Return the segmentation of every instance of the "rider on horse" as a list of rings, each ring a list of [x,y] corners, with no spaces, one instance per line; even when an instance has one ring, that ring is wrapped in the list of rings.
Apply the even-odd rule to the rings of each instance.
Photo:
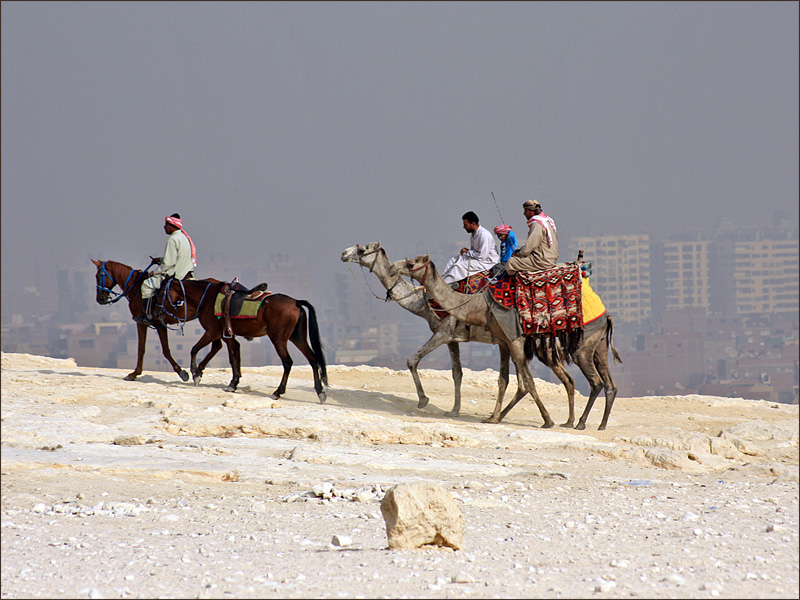
[[[179,213],[175,213],[165,218],[164,229],[168,237],[163,257],[154,259],[155,263],[159,265],[142,284],[141,289],[143,304],[142,315],[133,318],[137,322],[150,325],[153,321],[153,306],[156,292],[166,279],[173,277],[181,280],[194,278],[193,270],[196,266],[196,248],[190,237],[182,228],[182,222]]]

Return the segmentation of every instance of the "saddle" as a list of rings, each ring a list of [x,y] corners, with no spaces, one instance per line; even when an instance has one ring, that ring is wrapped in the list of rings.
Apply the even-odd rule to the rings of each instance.
[[[215,316],[225,319],[225,329],[222,335],[227,338],[233,337],[231,318],[256,318],[260,306],[264,299],[272,293],[267,291],[268,283],[262,283],[251,289],[246,288],[238,280],[236,276],[232,282],[223,285],[215,300]]]

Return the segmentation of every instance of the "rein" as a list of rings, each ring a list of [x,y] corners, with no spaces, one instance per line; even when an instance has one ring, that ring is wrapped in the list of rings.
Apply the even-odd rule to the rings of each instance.
[[[366,285],[375,298],[384,300],[385,302],[394,301],[399,302],[399,301],[414,295],[419,289],[418,287],[414,287],[410,293],[400,298],[396,298],[392,296],[392,291],[402,278],[398,277],[394,284],[387,289],[385,296],[382,298],[373,291],[364,272],[365,265],[363,263],[359,262]],[[375,254],[384,250],[380,247],[379,247],[368,252],[366,251],[360,254],[360,258],[374,254]],[[370,273],[375,273],[371,266],[367,267]],[[358,244],[357,247],[361,248]]]
[[[178,326],[172,330],[180,329],[181,335],[184,335],[183,329],[186,322],[199,318],[199,314],[200,308],[212,283],[208,282],[199,302],[195,310],[195,316],[190,318],[188,315],[188,300],[186,295],[184,281],[182,280],[177,280],[180,285],[183,301],[184,314],[183,318],[171,312],[171,309],[180,309],[179,305],[172,302],[170,297],[169,302],[170,310],[165,306],[170,295],[169,291],[175,278],[174,277],[169,280],[164,288],[165,293],[163,295],[161,305],[161,311],[178,321]],[[165,326],[169,327],[165,322]]]
[[[123,286],[116,282],[106,268],[106,261],[105,260],[99,268],[100,274],[100,282],[96,287],[99,291],[103,291],[116,296],[107,302],[107,304],[112,304],[127,296],[127,295],[140,280],[146,275],[147,271],[154,263],[153,261],[142,271],[137,279],[129,286],[130,281],[135,271],[131,269]],[[122,292],[118,293],[112,290],[115,285],[120,285]],[[106,276],[111,283],[109,287],[106,287]]]
[[[406,259],[406,267],[413,278],[417,279],[424,287],[425,281],[430,273],[431,262],[430,261],[421,266],[412,268],[411,264],[409,259]],[[465,294],[470,297],[463,302],[448,309],[442,306],[442,310],[449,313],[454,309],[458,308],[465,305],[471,301],[473,297],[477,296],[479,292],[483,291],[488,285],[488,280],[486,284],[478,289],[475,294]],[[416,271],[424,270],[424,274],[420,278],[413,275]]]

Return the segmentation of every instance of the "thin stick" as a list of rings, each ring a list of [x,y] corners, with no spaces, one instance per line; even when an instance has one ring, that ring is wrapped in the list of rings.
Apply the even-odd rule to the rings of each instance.
[[[493,191],[491,193],[501,219],[501,224],[505,224],[505,220],[503,219],[502,214],[496,201]]]

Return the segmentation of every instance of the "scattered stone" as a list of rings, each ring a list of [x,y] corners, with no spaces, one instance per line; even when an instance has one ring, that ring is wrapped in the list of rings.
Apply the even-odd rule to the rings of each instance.
[[[115,438],[113,442],[116,445],[126,446],[137,445],[143,445],[147,442],[147,438],[142,435],[122,435]]]
[[[449,492],[438,484],[422,483],[400,484],[388,490],[381,503],[381,511],[385,521],[390,549],[417,548],[428,545],[458,549],[462,547],[465,522],[460,508]]]
[[[348,547],[352,545],[352,538],[348,536],[342,535],[336,535],[332,536],[331,544],[338,547]]]
[[[593,588],[598,592],[607,593],[613,590],[617,585],[615,581],[602,580]]]

